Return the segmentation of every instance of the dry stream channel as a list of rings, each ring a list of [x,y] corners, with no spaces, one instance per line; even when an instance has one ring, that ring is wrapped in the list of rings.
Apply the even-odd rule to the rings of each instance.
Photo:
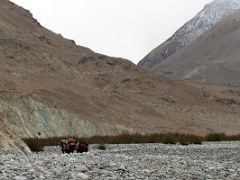
[[[62,154],[59,147],[45,147],[44,152],[36,153],[25,155],[20,153],[16,155],[4,155],[0,156],[0,180],[4,179],[9,180],[14,179],[18,180],[33,179],[94,179],[98,180],[117,179],[121,180],[134,179],[147,179],[151,180],[160,179],[240,179],[240,142],[217,142],[215,143],[205,143],[202,145],[190,145],[186,146],[178,145],[150,144],[115,145],[106,145],[107,150],[98,150],[96,145],[91,145],[89,153],[81,154],[74,153],[72,154]]]

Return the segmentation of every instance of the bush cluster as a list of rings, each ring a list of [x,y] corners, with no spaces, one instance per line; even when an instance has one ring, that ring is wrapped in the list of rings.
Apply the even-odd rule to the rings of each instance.
[[[104,144],[99,144],[97,147],[97,149],[102,150],[106,150],[106,145]]]
[[[207,135],[206,137],[189,134],[169,133],[167,134],[153,134],[149,135],[133,134],[124,134],[116,136],[96,136],[88,138],[84,138],[87,143],[90,144],[99,144],[97,149],[100,149],[105,150],[106,148],[105,144],[130,144],[149,143],[153,143],[176,144],[186,145],[193,144],[202,144],[203,141],[235,141],[240,140],[240,135],[230,136],[228,136],[223,133],[214,133]],[[32,151],[40,151],[42,150],[44,146],[57,146],[62,139],[66,139],[68,137],[54,137],[50,138],[43,138],[41,139],[37,138],[33,138],[23,139],[23,140],[29,147]],[[73,137],[77,139],[79,138],[75,137]]]

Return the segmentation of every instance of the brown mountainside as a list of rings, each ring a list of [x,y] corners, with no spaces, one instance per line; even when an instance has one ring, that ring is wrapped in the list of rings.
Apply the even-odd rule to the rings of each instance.
[[[42,27],[32,16],[29,12],[6,0],[0,0],[0,110],[4,124],[12,131],[22,137],[42,137],[76,135],[81,136],[104,135],[112,135],[129,132],[147,133],[180,132],[199,134],[205,134],[211,132],[225,132],[229,134],[237,134],[240,128],[239,113],[240,98],[239,91],[217,90],[190,85],[143,71],[128,60],[110,57],[96,53],[84,47],[78,46],[71,40],[66,39]]]

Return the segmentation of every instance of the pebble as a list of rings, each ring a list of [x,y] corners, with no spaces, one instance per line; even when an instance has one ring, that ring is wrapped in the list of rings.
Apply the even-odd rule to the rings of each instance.
[[[23,176],[17,176],[13,178],[15,179],[13,180],[27,180],[27,178]]]
[[[77,176],[77,178],[79,178],[83,180],[85,180],[89,179],[88,175],[82,173],[78,173]]]
[[[43,152],[29,154],[26,156],[21,154],[15,155],[0,155],[0,179],[3,180],[13,179],[17,180],[34,179],[83,179],[99,180],[118,179],[122,180],[129,179],[147,179],[151,180],[160,179],[239,179],[240,175],[240,142],[219,142],[217,143],[205,143],[201,146],[197,145],[182,146],[178,145],[150,144],[114,145],[108,145],[106,151],[100,151],[92,146],[90,146],[90,152],[85,154],[62,154],[59,147],[45,147]]]
[[[42,175],[40,175],[39,179],[44,179],[46,178]]]

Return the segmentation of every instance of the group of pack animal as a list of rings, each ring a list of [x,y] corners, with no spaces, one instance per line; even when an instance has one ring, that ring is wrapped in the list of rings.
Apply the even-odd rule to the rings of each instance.
[[[77,141],[76,139],[72,138],[67,138],[69,139],[65,139],[61,140],[60,145],[61,149],[63,153],[73,153],[76,149],[76,152],[80,153],[87,152],[88,152],[88,144],[83,140],[81,140]]]

